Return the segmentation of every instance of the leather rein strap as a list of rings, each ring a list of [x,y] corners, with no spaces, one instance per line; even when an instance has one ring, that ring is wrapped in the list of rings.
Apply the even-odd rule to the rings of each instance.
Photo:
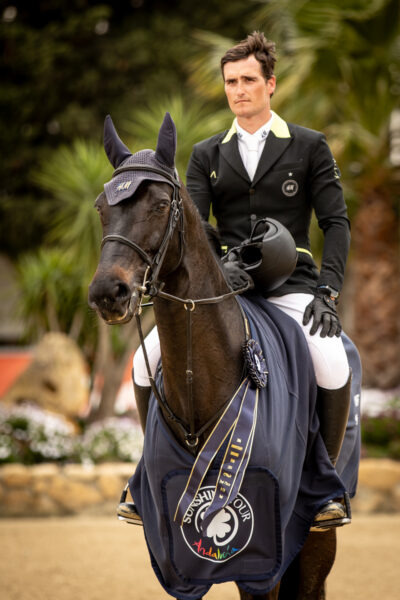
[[[136,251],[148,266],[144,278],[143,284],[135,289],[132,296],[138,296],[138,302],[134,313],[151,388],[160,406],[165,412],[170,420],[176,423],[184,435],[186,444],[193,450],[197,448],[200,437],[220,416],[229,402],[230,398],[226,401],[213,417],[196,432],[195,427],[195,416],[193,396],[192,318],[196,305],[215,304],[242,293],[250,288],[249,284],[239,290],[235,290],[219,296],[199,299],[184,299],[162,291],[163,284],[158,282],[159,273],[165,258],[168,247],[178,221],[180,234],[180,256],[179,261],[174,270],[179,267],[183,254],[183,204],[179,192],[181,186],[179,180],[163,170],[145,165],[136,164],[115,169],[113,177],[123,172],[132,171],[145,171],[159,174],[172,183],[174,191],[168,221],[162,242],[154,258],[150,257],[138,244],[126,237],[118,234],[109,234],[102,239],[101,248],[108,242],[117,242],[127,245]],[[163,393],[159,391],[152,375],[141,324],[142,300],[144,295],[181,303],[186,311],[187,317],[187,350],[186,381],[189,415],[189,428],[169,407]],[[240,304],[238,302],[245,324],[246,340],[250,337],[247,319]],[[146,276],[150,270],[151,275],[149,281]]]
[[[161,408],[163,407],[169,419],[177,424],[183,433],[186,444],[193,450],[197,448],[199,441],[201,435],[218,419],[225,409],[231,398],[229,398],[211,418],[196,432],[195,428],[193,390],[192,322],[192,316],[197,304],[214,304],[244,292],[248,289],[249,285],[244,288],[233,291],[220,296],[195,300],[189,299],[184,299],[159,291],[157,295],[162,298],[168,300],[182,303],[187,315],[187,349],[186,372],[186,383],[189,414],[189,429],[186,425],[169,407],[162,391],[158,389],[151,371],[143,334],[140,317],[142,310],[141,298],[143,297],[143,293],[139,291],[139,304],[135,314],[136,321],[148,376],[152,390]],[[250,338],[250,333],[247,318],[240,303],[237,304],[241,312],[245,327],[245,337],[246,341]]]

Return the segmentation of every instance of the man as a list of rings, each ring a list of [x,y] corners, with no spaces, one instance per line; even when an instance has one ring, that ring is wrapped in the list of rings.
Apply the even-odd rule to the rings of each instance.
[[[351,379],[346,354],[340,337],[341,327],[336,310],[336,304],[342,284],[350,239],[350,229],[337,166],[322,134],[296,125],[288,124],[271,110],[271,99],[276,87],[274,46],[262,33],[254,32],[227,52],[220,60],[227,99],[235,118],[231,128],[195,145],[187,170],[187,187],[203,218],[208,221],[211,206],[224,244],[230,249],[249,237],[252,227],[259,218],[268,217],[278,220],[290,231],[296,242],[298,257],[296,269],[287,281],[270,295],[268,299],[296,320],[304,331],[313,361],[318,387],[317,405],[321,423],[321,432],[331,460],[335,464],[339,454],[348,418]],[[317,270],[310,249],[309,231],[312,209],[325,236],[321,272]],[[345,511],[340,502],[330,502],[317,516],[317,522],[336,520],[336,525],[348,522]],[[237,262],[225,264],[227,278],[233,288],[240,287],[248,277]],[[134,366],[137,397],[141,394],[139,386],[148,385],[143,369],[143,360],[139,351]],[[156,358],[158,340],[154,331],[145,346]]]

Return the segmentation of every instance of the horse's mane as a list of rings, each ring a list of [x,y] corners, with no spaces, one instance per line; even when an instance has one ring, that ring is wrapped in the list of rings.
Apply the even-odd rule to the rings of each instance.
[[[221,245],[221,241],[219,233],[217,228],[213,226],[208,222],[202,219],[202,224],[204,229],[210,246],[215,255],[220,258],[222,255]]]

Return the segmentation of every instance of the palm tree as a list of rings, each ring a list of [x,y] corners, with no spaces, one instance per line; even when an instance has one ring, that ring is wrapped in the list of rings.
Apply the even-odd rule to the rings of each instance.
[[[32,339],[38,339],[47,331],[66,331],[70,337],[76,341],[82,331],[84,316],[81,306],[81,288],[82,272],[80,266],[73,263],[65,252],[58,248],[46,248],[42,247],[35,253],[23,255],[18,262],[18,281],[20,293],[20,300],[17,308],[21,317],[27,325],[27,335]]]
[[[176,164],[179,174],[185,182],[186,169],[194,143],[213,135],[218,131],[224,129],[230,125],[231,119],[231,112],[225,108],[214,110],[201,99],[195,97],[189,98],[178,94],[170,98],[162,98],[151,103],[149,107],[137,110],[128,115],[123,125],[131,142],[130,147],[136,149],[145,148],[155,148],[159,128],[166,111],[170,112],[176,126],[178,143],[177,147]]]
[[[97,214],[93,207],[95,198],[102,191],[104,182],[111,178],[112,170],[100,145],[79,140],[70,147],[62,147],[43,163],[41,169],[33,178],[49,196],[49,215],[50,226],[47,238],[48,248],[41,248],[36,255],[22,258],[20,266],[22,292],[21,299],[21,309],[24,315],[29,315],[37,336],[47,330],[63,330],[76,337],[82,346],[91,366],[93,384],[102,386],[99,404],[93,408],[89,421],[112,415],[116,396],[129,358],[140,342],[134,322],[128,325],[109,327],[91,313],[87,306],[87,289],[97,265],[101,238],[101,229]],[[177,166],[184,179],[185,168],[194,142],[205,137],[226,126],[230,118],[227,110],[206,114],[202,102],[194,100],[185,104],[181,96],[168,99],[159,100],[148,108],[136,111],[126,119],[125,128],[132,138],[127,137],[127,144],[133,151],[147,147],[155,147],[158,131],[164,115],[167,110],[171,113],[176,124],[179,138],[177,160]],[[143,331],[148,331],[153,324],[152,311],[144,311]]]
[[[34,176],[35,180],[49,196],[49,215],[50,227],[47,239],[48,248],[40,248],[36,256],[22,257],[20,264],[22,293],[21,308],[24,314],[32,316],[38,332],[46,330],[63,330],[76,337],[82,346],[91,367],[92,383],[102,381],[102,386],[99,404],[92,411],[89,420],[103,418],[112,414],[115,400],[129,356],[139,343],[138,336],[133,324],[129,326],[110,328],[90,312],[87,303],[87,289],[96,267],[101,239],[101,229],[93,202],[102,189],[104,182],[110,179],[112,171],[101,146],[79,140],[70,147],[62,147],[43,163],[40,171]],[[144,329],[148,328],[150,315],[146,315]]]
[[[389,162],[389,122],[392,111],[400,104],[400,32],[399,25],[400,7],[397,0],[265,0],[254,14],[248,29],[262,29],[278,45],[277,90],[273,100],[275,109],[287,119],[325,132],[342,171],[342,179],[352,218],[353,242],[348,281],[351,277],[353,304],[352,332],[363,359],[365,384],[388,388],[400,385],[400,330],[398,303],[400,294],[399,239],[399,170]],[[204,32],[196,34],[201,46],[192,70],[192,79],[200,93],[211,99],[216,98],[216,88],[209,87],[209,81],[221,79],[215,54],[232,45],[231,41]]]

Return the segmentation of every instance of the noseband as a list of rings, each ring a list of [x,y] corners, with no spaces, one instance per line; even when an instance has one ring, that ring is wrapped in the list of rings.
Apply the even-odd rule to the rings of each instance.
[[[145,285],[145,289],[140,290],[150,296],[157,296],[159,289],[158,277],[167,252],[168,246],[176,227],[179,221],[180,245],[180,255],[179,260],[174,270],[178,267],[182,259],[183,247],[183,207],[182,200],[179,193],[181,186],[178,178],[172,176],[164,170],[151,166],[139,164],[133,164],[128,166],[118,168],[113,172],[113,178],[123,172],[136,171],[145,171],[158,174],[172,183],[173,189],[173,197],[171,203],[168,222],[159,248],[153,259],[135,242],[124,236],[117,234],[109,234],[102,239],[101,250],[107,242],[118,242],[126,245],[134,249],[140,256],[148,266],[150,273],[150,278],[146,279]]]

